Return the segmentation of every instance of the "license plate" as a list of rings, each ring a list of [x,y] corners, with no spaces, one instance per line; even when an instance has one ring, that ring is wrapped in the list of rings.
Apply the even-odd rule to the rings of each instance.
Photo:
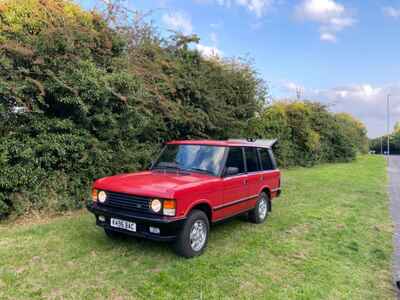
[[[111,227],[119,228],[134,232],[136,232],[136,223],[123,220],[119,219],[111,218],[111,219],[110,223]]]

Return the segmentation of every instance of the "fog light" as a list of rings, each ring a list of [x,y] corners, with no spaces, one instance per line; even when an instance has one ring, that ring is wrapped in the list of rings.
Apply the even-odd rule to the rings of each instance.
[[[159,228],[150,226],[149,229],[150,232],[155,234],[159,234],[160,233],[160,229]]]
[[[105,216],[100,215],[99,218],[98,216],[99,221],[104,222],[106,221]]]

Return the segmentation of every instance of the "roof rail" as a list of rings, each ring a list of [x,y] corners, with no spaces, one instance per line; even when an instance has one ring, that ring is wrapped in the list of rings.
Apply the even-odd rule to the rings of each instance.
[[[244,143],[248,143],[249,145],[263,147],[267,148],[271,148],[277,141],[277,139],[262,139],[248,138],[246,139],[228,139],[228,141],[231,141]]]

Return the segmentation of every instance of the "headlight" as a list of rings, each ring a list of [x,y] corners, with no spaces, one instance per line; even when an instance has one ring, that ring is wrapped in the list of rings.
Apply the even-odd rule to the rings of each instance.
[[[159,213],[161,211],[162,205],[161,201],[158,199],[155,199],[151,200],[150,206],[153,211],[157,213]]]
[[[97,202],[98,198],[98,190],[93,188],[92,191],[92,200],[93,202]]]
[[[105,191],[100,191],[98,194],[98,199],[100,203],[104,203],[106,201],[107,197],[107,195]]]

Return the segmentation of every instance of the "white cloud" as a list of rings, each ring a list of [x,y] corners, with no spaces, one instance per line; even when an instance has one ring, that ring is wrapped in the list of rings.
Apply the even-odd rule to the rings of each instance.
[[[210,39],[213,45],[217,45],[218,43],[218,37],[216,33],[215,32],[211,32],[210,35]]]
[[[223,52],[217,47],[218,41],[218,37],[216,33],[211,31],[210,36],[211,45],[207,46],[202,44],[196,44],[196,48],[204,58],[220,58],[223,56]]]
[[[236,5],[244,7],[249,11],[259,17],[263,16],[268,9],[274,4],[274,0],[215,0],[215,1],[218,5],[223,6],[229,8],[233,6],[234,5]]]
[[[360,85],[353,85],[333,88],[331,91],[328,91],[328,96],[335,96],[344,99],[348,97],[350,97],[354,99],[358,99],[361,101],[368,102],[372,102],[377,100],[377,96],[379,95],[382,90],[383,89],[379,87],[375,87],[369,84],[362,84]]]
[[[339,4],[332,0],[304,0],[297,8],[298,14],[304,18],[316,21],[323,22],[329,21],[332,18],[339,16],[344,13],[345,9],[344,6]]]
[[[273,3],[273,0],[236,0],[237,4],[246,7],[250,12],[254,13],[257,17],[261,17],[269,7],[271,7]]]
[[[324,89],[319,89],[306,88],[298,84],[288,81],[280,83],[281,90],[286,96],[295,99],[299,90],[301,91],[301,99],[307,99],[321,102],[329,106],[332,111],[337,112],[347,112],[353,115],[363,121],[367,128],[369,137],[375,137],[384,134],[386,130],[386,107],[387,95],[391,94],[390,108],[391,114],[391,128],[396,121],[400,121],[400,82],[377,86],[368,83],[340,86]]]
[[[280,84],[281,90],[283,90],[285,92],[294,93],[294,94],[300,91],[304,91],[305,87],[301,85],[294,82],[288,81],[284,81]]]
[[[211,23],[210,26],[212,28],[217,29],[221,27],[222,27],[223,23],[222,25],[222,22],[219,22],[215,23]]]
[[[182,33],[187,35],[192,33],[193,31],[193,27],[191,21],[191,20],[185,13],[181,12],[175,12],[173,13],[169,13],[165,14],[162,16],[162,20],[167,27],[168,29],[182,32]]]
[[[223,54],[222,51],[215,47],[202,45],[203,44],[198,44],[197,43],[196,48],[200,53],[203,57],[210,58],[214,57],[219,58],[217,57],[222,57]]]
[[[332,42],[336,42],[337,40],[336,35],[332,34],[328,32],[322,32],[320,36],[320,39],[323,41]]]
[[[390,7],[385,7],[382,9],[385,16],[395,18],[400,18],[400,8],[396,8],[389,6]]]
[[[333,0],[303,0],[295,9],[295,14],[299,19],[306,20],[318,23],[320,27],[320,38],[322,41],[335,42],[337,33],[348,27],[351,27],[356,21],[349,12],[343,5],[338,3]]]

